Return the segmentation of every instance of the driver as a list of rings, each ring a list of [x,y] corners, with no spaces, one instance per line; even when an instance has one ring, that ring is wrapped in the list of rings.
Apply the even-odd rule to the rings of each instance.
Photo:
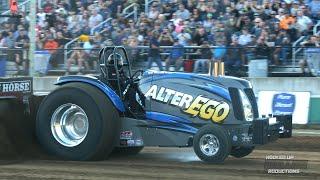
[[[124,61],[122,57],[123,56],[118,55],[117,54],[115,58],[113,53],[112,55],[111,53],[111,56],[110,54],[107,60],[107,64],[109,68],[108,75],[110,75],[109,78],[114,79],[115,79],[117,74],[117,69],[119,73],[120,74],[118,75],[123,74],[123,67]],[[115,64],[114,60],[115,60],[117,64]]]
[[[118,89],[117,86],[117,79],[118,81],[117,73],[118,71],[119,77],[120,88],[123,90],[125,88],[126,88],[129,78],[126,74],[123,68],[124,62],[124,60],[122,56],[118,54],[110,54],[107,60],[108,74],[108,79],[110,84],[116,89]],[[117,62],[114,62],[115,61]]]
[[[144,109],[143,111],[144,103],[144,99],[142,94],[139,90],[132,77],[130,77],[125,73],[127,73],[124,68],[124,57],[119,54],[113,53],[109,55],[109,56],[106,63],[108,68],[108,79],[110,84],[119,94],[121,93],[127,101],[127,107],[131,110],[129,111],[133,112],[136,116],[137,114],[144,115]],[[141,104],[137,102],[136,97],[136,93],[138,93],[139,98],[141,102]],[[119,91],[118,84],[118,79],[119,78],[120,89],[120,93]],[[118,72],[119,76],[118,78],[117,75]]]

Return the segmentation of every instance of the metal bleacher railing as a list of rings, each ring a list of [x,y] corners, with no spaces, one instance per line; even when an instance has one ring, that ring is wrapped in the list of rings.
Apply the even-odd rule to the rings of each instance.
[[[18,8],[21,13],[21,11],[23,12],[27,11],[29,8],[30,4],[30,0],[23,1],[19,0],[21,1],[18,0]],[[2,7],[1,8],[1,9],[5,8],[5,9],[2,13],[1,11],[1,15],[10,15],[11,11],[9,9],[9,5],[7,3],[3,3],[0,5],[3,5],[7,7],[8,8]],[[8,18],[0,18],[0,23],[7,21]]]
[[[145,0],[144,7],[145,5],[145,13],[147,14],[149,11],[149,6],[155,1],[153,0]]]
[[[195,51],[202,48],[199,46],[184,46],[185,51],[183,59],[188,60],[197,59],[193,57],[199,55],[199,54]],[[146,56],[148,55],[149,46],[138,46],[134,48],[127,48],[127,50],[132,51],[138,51],[139,53],[139,55]],[[160,46],[159,48],[161,49],[161,53],[160,53],[162,57],[169,55],[169,51],[174,48],[171,46]],[[257,47],[255,46],[251,46],[249,47],[241,47],[244,53],[245,51],[243,50],[248,49],[254,49]],[[227,47],[212,46],[209,48],[213,50],[216,49],[221,48],[225,48]],[[287,70],[288,68],[290,72],[290,69],[294,68],[295,70],[292,70],[293,72],[297,70],[296,66],[289,68],[291,67],[286,66]],[[278,69],[281,67],[274,65],[271,66]],[[299,48],[304,49],[304,47],[298,46],[295,48]],[[270,58],[267,60],[271,61],[271,55]],[[92,51],[97,50],[99,49],[95,49]],[[254,59],[255,57],[253,56],[252,58]],[[274,48],[276,47],[272,47],[270,48]],[[85,49],[80,49],[83,50]]]
[[[292,48],[293,46],[292,51],[292,67],[294,72],[294,67],[296,66],[297,62],[299,59],[297,59],[297,58],[300,52],[300,57],[301,59],[301,54],[304,54],[303,53],[303,48],[301,47],[299,47],[301,42],[303,42],[306,38],[306,36],[301,36],[300,38],[293,43]],[[302,59],[303,57],[303,55],[302,55]]]
[[[71,46],[75,44],[74,43],[78,42],[79,38],[80,37],[77,37],[73,39],[72,40],[65,44],[64,49],[64,62],[66,63],[68,56],[72,51],[73,50]],[[92,28],[90,34],[90,35],[94,35],[95,32],[102,33],[106,30],[102,28],[105,26],[104,25],[108,23],[112,20],[112,18],[108,18]]]
[[[135,22],[136,20],[137,22],[139,9],[139,4],[135,3],[132,3],[132,4],[123,9],[122,15],[123,14],[125,18],[130,18],[132,15]]]
[[[109,18],[105,20],[100,23],[92,28],[90,32],[90,35],[94,35],[95,32],[99,32],[100,33],[104,31],[103,27],[104,27],[105,24],[109,23],[112,19],[113,18]],[[77,39],[76,37],[75,39]]]
[[[29,9],[30,1],[31,0],[27,0],[25,1],[18,1],[18,7],[19,11],[24,11],[28,9]],[[11,12],[9,9],[1,13],[1,15],[7,15],[11,13]]]
[[[80,38],[81,37],[77,37],[73,39],[64,45],[64,61],[65,65],[68,58],[68,56],[73,50],[71,46],[78,42]],[[95,32],[102,33],[106,30],[104,28],[103,30],[103,26],[108,23],[112,20],[112,18],[108,18],[92,28],[90,34],[93,35],[94,35]]]
[[[320,28],[319,30],[320,25],[320,21],[319,19],[317,23],[313,28],[313,34],[316,35],[320,35]]]
[[[122,15],[126,18],[131,18],[133,15],[133,19],[136,21],[138,17],[138,10],[139,5],[136,3],[132,3],[132,4],[123,9]],[[94,35],[94,33],[103,33],[107,30],[104,28],[103,28],[104,26],[112,21],[112,18],[108,18],[92,28],[90,32],[90,35]],[[79,37],[77,37],[65,44],[64,49],[64,63],[66,64],[68,57],[72,51],[72,45],[73,45],[79,41]]]
[[[52,50],[40,50],[35,52],[35,71],[42,75],[63,75],[66,71],[66,67],[63,61],[57,62],[56,66],[51,64],[51,57],[57,61],[62,60],[64,48],[56,51],[56,55],[52,55]],[[260,57],[255,53],[247,59],[248,64],[242,65],[241,70],[244,74],[249,73],[249,69],[251,60],[266,62],[263,68],[267,69],[270,76],[302,76],[301,71],[299,68],[294,71],[287,67],[269,64],[272,62],[272,53],[268,53],[269,57]],[[25,54],[22,52],[27,52],[27,49],[16,49],[0,48],[0,71],[5,69],[7,76],[18,74],[17,64],[15,64],[12,54]],[[129,57],[135,69],[147,69],[147,61],[149,49],[149,46],[138,46],[134,48],[127,47]],[[98,62],[98,51],[101,49],[84,49],[82,48],[78,49],[74,48],[66,50],[74,50],[86,51],[86,55],[83,56],[83,60],[91,63],[91,65],[81,69],[83,73],[98,73],[92,64],[92,62]],[[186,72],[192,72],[194,69],[193,64],[200,58],[198,49],[203,48],[199,46],[185,46],[183,58],[185,64],[189,64],[189,70]],[[308,64],[315,61],[320,62],[320,48],[312,47],[303,47],[297,46],[297,48],[305,49]],[[170,52],[175,47],[169,46],[160,46],[160,53],[162,61],[162,65],[165,66],[165,60],[168,56]],[[314,63],[312,65],[315,71],[313,71],[313,75],[319,76],[320,63]],[[69,72],[74,73],[79,72],[79,67],[73,64]],[[250,47],[239,47],[241,50],[241,54],[245,54],[249,48],[258,48],[255,46]],[[228,51],[228,47],[221,47],[213,46],[209,48],[214,51],[218,48],[224,48]],[[231,52],[227,51],[224,56],[226,58]],[[152,69],[157,69],[157,65],[153,64]],[[174,69],[174,66],[170,66],[170,70]],[[26,68],[24,72],[28,72]],[[19,68],[22,70],[23,66]],[[243,56],[239,56],[240,59]],[[183,71],[186,71],[184,67]]]
[[[1,14],[9,9],[9,2],[6,0],[0,0],[0,14]]]
[[[293,67],[296,67],[298,62],[301,60],[304,60],[306,58],[305,55],[304,49],[300,44],[308,38],[306,36],[302,36],[294,42],[292,46],[292,70],[295,71],[295,68]],[[320,24],[320,20],[318,20],[317,24],[314,25],[312,31],[313,35],[320,35],[320,28],[319,30]]]

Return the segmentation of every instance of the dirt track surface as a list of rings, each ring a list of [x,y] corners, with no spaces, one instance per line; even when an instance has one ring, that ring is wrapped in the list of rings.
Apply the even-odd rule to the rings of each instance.
[[[250,155],[241,159],[230,157],[222,164],[217,165],[204,163],[198,159],[191,148],[163,148],[153,147],[145,148],[139,155],[133,156],[111,156],[108,160],[97,162],[74,162],[68,161],[46,160],[48,158],[29,158],[25,157],[19,160],[0,160],[0,179],[140,179],[200,179],[229,179],[227,180],[239,179],[320,179],[320,137],[295,137],[290,139],[281,139],[277,142],[263,147],[259,147]],[[303,170],[298,174],[267,174],[264,169],[265,159],[267,155],[293,155],[295,160],[308,160],[308,168]]]

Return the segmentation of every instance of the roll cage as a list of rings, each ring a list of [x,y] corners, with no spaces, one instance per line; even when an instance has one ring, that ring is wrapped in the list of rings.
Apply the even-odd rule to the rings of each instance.
[[[132,78],[132,74],[130,61],[129,61],[127,53],[124,47],[122,46],[107,46],[103,48],[102,48],[99,53],[99,62],[101,74],[101,78],[103,82],[106,82],[111,85],[111,86],[119,95],[123,100],[123,91],[124,93],[126,87],[125,86],[126,82],[123,82]]]
[[[137,86],[137,82],[141,79],[135,77],[137,72],[141,72],[141,70],[136,72],[136,73],[132,74],[130,61],[129,61],[127,53],[124,47],[120,46],[105,46],[99,53],[99,62],[101,74],[100,76],[100,80],[105,83],[109,85],[119,96],[122,100],[127,110],[129,117],[144,118],[145,114],[144,107],[144,97],[142,93]],[[139,96],[142,103],[137,102],[136,98],[136,94]]]

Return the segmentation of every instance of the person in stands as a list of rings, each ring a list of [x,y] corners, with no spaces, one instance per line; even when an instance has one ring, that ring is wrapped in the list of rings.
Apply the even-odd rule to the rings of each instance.
[[[210,45],[208,41],[204,41],[202,45],[201,46],[200,45],[201,49],[199,49],[197,53],[199,54],[200,58],[196,60],[194,68],[194,72],[197,73],[206,73],[208,72],[208,68],[209,62],[212,58],[212,51],[210,49]]]
[[[150,40],[149,48],[150,46],[148,61],[148,69],[150,69],[152,65],[152,64],[154,61],[157,65],[160,71],[163,71],[162,63],[160,55],[160,50],[159,48],[160,44],[158,40],[158,32],[154,31],[153,30]]]
[[[169,56],[166,61],[166,71],[170,71],[169,70],[170,65],[175,65],[174,68],[175,71],[178,71],[182,66],[183,62],[184,48],[179,42],[177,39],[175,39],[174,44],[171,51]]]

